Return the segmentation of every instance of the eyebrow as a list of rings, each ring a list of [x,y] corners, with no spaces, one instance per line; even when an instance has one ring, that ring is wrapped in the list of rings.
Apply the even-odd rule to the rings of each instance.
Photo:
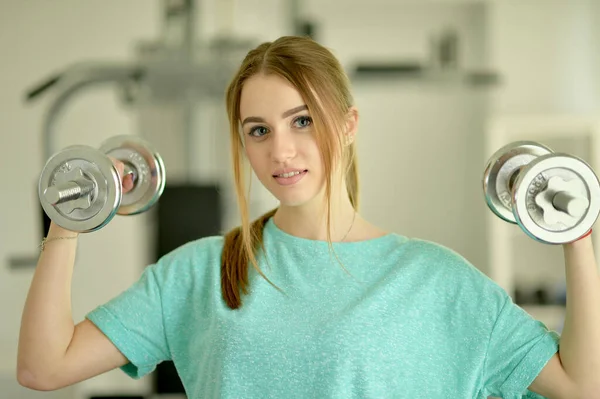
[[[286,111],[282,114],[281,118],[286,118],[292,115],[304,110],[308,110],[308,109],[307,105],[302,105],[297,107],[296,107]],[[244,119],[242,123],[242,126],[246,124],[247,123],[256,122],[260,123],[264,123],[265,122],[264,118],[251,116]]]

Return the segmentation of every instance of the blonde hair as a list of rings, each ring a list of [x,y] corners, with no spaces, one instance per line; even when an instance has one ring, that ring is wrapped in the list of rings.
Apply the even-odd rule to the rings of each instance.
[[[269,218],[273,216],[277,209],[273,209],[250,223],[245,179],[243,142],[240,133],[240,100],[242,90],[247,79],[258,74],[268,75],[273,74],[285,79],[297,89],[305,101],[313,121],[314,136],[320,149],[325,178],[325,197],[327,213],[327,240],[331,248],[330,225],[331,201],[333,170],[340,159],[345,170],[345,179],[348,195],[354,209],[358,211],[358,177],[355,142],[347,144],[344,136],[349,109],[353,104],[349,81],[340,63],[330,51],[310,38],[293,36],[284,36],[272,42],[263,43],[248,53],[227,89],[226,103],[230,127],[230,138],[235,185],[242,224],[225,235],[221,264],[221,285],[223,298],[230,308],[237,309],[242,305],[242,294],[248,294],[248,267],[250,262],[260,275],[270,282],[260,269],[257,262],[258,251],[263,247],[263,229]]]

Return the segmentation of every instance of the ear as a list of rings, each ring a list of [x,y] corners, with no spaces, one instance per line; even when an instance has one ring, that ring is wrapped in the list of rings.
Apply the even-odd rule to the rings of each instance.
[[[359,118],[358,109],[354,106],[350,107],[346,116],[345,144],[348,145],[352,144],[355,140],[356,135],[358,128],[358,124]]]

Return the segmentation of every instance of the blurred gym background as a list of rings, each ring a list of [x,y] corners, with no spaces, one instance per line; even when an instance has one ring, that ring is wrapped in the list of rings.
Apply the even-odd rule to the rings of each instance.
[[[305,0],[90,0],[0,1],[0,46],[3,56],[0,77],[0,161],[3,186],[0,207],[0,399],[184,398],[175,372],[167,363],[142,380],[133,381],[117,370],[56,392],[33,392],[18,386],[15,375],[18,335],[21,312],[47,224],[39,204],[35,185],[48,156],[70,144],[99,145],[104,139],[117,134],[137,134],[150,140],[163,156],[167,171],[167,189],[154,210],[136,217],[117,217],[100,231],[81,236],[75,270],[72,295],[75,321],[80,321],[85,313],[124,290],[137,279],[144,267],[169,250],[191,239],[225,232],[238,222],[230,175],[227,123],[222,92],[245,53],[259,43],[288,34],[309,35],[334,51],[349,72],[361,118],[358,142],[363,214],[381,227],[405,235],[435,241],[455,250],[504,287],[525,308],[551,328],[560,331],[564,313],[564,269],[561,248],[537,244],[516,227],[494,218],[483,200],[481,179],[485,161],[499,146],[516,139],[532,139],[583,158],[597,168],[596,140],[600,132],[600,0],[591,0]],[[258,184],[253,184],[251,211],[254,217],[277,205]]]

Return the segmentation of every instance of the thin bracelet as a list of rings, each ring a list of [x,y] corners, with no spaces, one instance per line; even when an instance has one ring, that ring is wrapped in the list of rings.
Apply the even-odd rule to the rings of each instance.
[[[74,239],[78,237],[77,234],[76,236],[60,237],[54,237],[50,238],[46,237],[43,238],[41,243],[40,244],[40,252],[44,250],[47,243],[55,240],[70,239]]]

